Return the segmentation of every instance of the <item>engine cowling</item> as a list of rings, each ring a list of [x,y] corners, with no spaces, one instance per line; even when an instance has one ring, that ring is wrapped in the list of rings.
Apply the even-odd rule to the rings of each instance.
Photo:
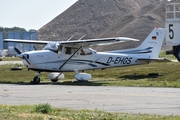
[[[75,76],[76,80],[79,81],[88,81],[92,79],[92,75],[87,73],[77,73]]]
[[[53,72],[49,74],[48,73],[48,77],[52,82],[56,82],[61,79],[64,79],[65,77],[63,73],[59,73]]]

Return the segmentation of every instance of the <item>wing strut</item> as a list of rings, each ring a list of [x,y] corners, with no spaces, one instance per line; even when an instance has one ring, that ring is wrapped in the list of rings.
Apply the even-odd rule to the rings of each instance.
[[[73,57],[82,47],[82,46],[77,50],[64,62],[59,68],[60,69]]]

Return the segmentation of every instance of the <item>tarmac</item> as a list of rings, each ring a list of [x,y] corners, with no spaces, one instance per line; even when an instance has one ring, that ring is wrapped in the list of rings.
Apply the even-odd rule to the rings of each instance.
[[[23,64],[22,61],[0,61],[0,65],[13,64]]]
[[[49,85],[42,84],[38,85],[8,84],[0,84],[0,104],[15,105],[19,105],[24,104],[33,105],[43,103],[48,103],[57,108],[67,108],[79,110],[83,109],[94,110],[96,109],[111,112],[125,113],[144,114],[168,115],[180,115],[180,88],[155,88],[133,87],[120,87],[98,86],[80,86],[48,84]]]

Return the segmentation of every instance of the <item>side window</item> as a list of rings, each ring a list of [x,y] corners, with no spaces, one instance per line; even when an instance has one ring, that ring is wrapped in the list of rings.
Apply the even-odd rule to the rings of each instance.
[[[72,54],[76,52],[78,49],[79,48],[72,48],[71,50]]]
[[[76,52],[78,48],[66,47],[65,48],[65,54],[72,54]]]
[[[66,47],[65,50],[65,54],[71,54],[71,48],[70,47]]]
[[[84,48],[80,50],[80,55],[91,55],[92,53],[92,51],[91,50],[87,48]]]

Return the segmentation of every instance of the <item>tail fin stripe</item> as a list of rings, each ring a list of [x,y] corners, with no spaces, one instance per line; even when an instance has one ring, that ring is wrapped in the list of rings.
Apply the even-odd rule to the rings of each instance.
[[[120,52],[112,52],[115,53],[119,53],[132,54],[137,54],[150,53],[152,52],[153,47],[147,47],[149,48],[135,50],[124,51]]]

